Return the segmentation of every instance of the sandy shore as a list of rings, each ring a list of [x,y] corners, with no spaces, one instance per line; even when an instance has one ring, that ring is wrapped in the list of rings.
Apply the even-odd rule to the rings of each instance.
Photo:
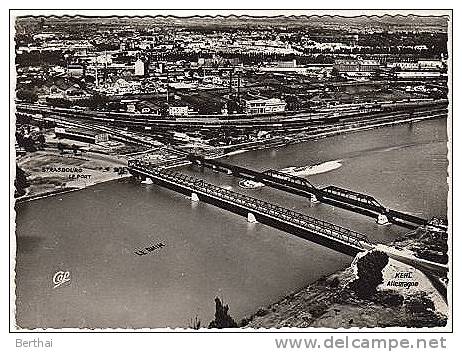
[[[88,152],[81,155],[67,154],[61,154],[54,150],[44,150],[28,154],[18,159],[17,162],[18,166],[26,172],[28,182],[30,184],[24,196],[17,198],[18,202],[36,199],[77,190],[85,188],[96,184],[129,176],[128,174],[120,175],[117,169],[128,165],[125,159],[110,155]]]

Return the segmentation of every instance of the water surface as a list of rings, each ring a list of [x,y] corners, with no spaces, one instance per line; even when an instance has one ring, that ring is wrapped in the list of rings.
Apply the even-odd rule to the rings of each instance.
[[[322,276],[348,265],[350,257],[261,224],[248,224],[244,218],[203,203],[194,204],[183,196],[154,185],[141,185],[130,178],[97,185],[88,189],[20,204],[17,215],[17,324],[22,327],[187,327],[190,320],[197,316],[206,325],[213,319],[215,295],[230,305],[230,312],[237,320]],[[446,120],[435,120],[337,136],[272,150],[254,151],[229,157],[226,161],[260,170],[319,164],[337,160],[342,166],[326,172],[304,176],[317,185],[333,184],[374,195],[386,206],[425,217],[446,215],[447,209],[447,175]],[[388,242],[406,231],[398,226],[378,226],[372,219],[323,204],[312,205],[304,199],[265,187],[257,190],[244,190],[238,186],[238,180],[228,176],[187,166],[182,171],[241,192],[273,201],[284,206],[363,232],[374,242]],[[72,281],[53,289],[52,276],[59,270],[70,271]],[[165,246],[141,257],[133,252],[162,242]]]

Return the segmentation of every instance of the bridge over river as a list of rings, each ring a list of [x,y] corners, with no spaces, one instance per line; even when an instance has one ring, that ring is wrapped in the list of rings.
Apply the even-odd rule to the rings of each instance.
[[[232,165],[218,160],[206,158],[202,156],[190,154],[187,158],[194,164],[213,169],[213,170],[227,173],[239,177],[262,183],[270,187],[278,189],[286,192],[305,197],[313,201],[318,201],[349,210],[368,216],[376,218],[379,224],[385,224],[390,222],[398,225],[413,229],[426,224],[428,220],[396,210],[386,208],[377,200],[373,197],[369,195],[338,187],[332,185],[321,188],[314,185],[307,179],[275,170],[268,170],[261,172],[236,165]]]
[[[277,205],[213,185],[202,180],[173,171],[159,168],[137,160],[130,160],[128,166],[131,173],[135,176],[144,178],[148,177],[155,183],[190,197],[192,201],[202,201],[246,217],[249,222],[259,222],[323,245],[349,255],[353,256],[360,252],[370,250],[373,246],[364,235],[354,231]]]
[[[247,217],[247,221],[261,223],[325,246],[348,255],[355,256],[359,253],[375,249],[385,252],[390,257],[419,269],[431,278],[436,278],[435,282],[441,286],[441,292],[445,291],[445,284],[441,284],[438,279],[447,275],[449,269],[447,265],[434,262],[419,258],[409,252],[404,252],[382,244],[374,244],[369,241],[367,236],[354,231],[277,205],[266,201],[245,195],[208,183],[201,179],[196,178],[171,170],[137,160],[129,160],[128,168],[132,175],[142,178],[150,178],[154,183],[185,195],[195,202],[202,201],[232,212],[239,215]],[[371,199],[366,198],[366,202],[372,206],[378,206],[375,202],[370,203]],[[390,214],[399,214],[399,212],[394,212]]]

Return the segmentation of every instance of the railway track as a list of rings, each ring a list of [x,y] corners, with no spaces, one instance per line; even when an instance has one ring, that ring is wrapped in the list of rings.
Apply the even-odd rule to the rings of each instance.
[[[303,118],[281,118],[277,119],[244,121],[226,120],[199,121],[182,119],[183,120],[147,120],[134,115],[129,118],[122,116],[115,118],[108,115],[107,117],[83,115],[78,112],[72,112],[55,111],[49,108],[41,110],[26,108],[18,106],[18,113],[39,113],[45,116],[56,116],[68,119],[70,121],[84,121],[92,123],[101,124],[123,128],[127,127],[137,129],[140,131],[169,131],[173,130],[194,131],[201,131],[221,129],[228,129],[251,130],[262,129],[274,131],[281,131],[318,129],[320,124],[335,126],[345,126],[343,124],[367,122],[366,123],[390,120],[390,118],[399,119],[414,118],[432,114],[436,116],[447,115],[447,106],[443,105],[436,105],[416,108],[411,110],[405,110],[375,113],[369,113],[354,115],[345,115],[339,116],[335,119],[329,118],[313,118],[312,116]]]

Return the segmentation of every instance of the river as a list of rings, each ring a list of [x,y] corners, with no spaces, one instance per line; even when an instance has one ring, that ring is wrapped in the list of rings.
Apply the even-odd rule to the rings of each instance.
[[[185,197],[154,185],[142,185],[131,178],[101,184],[82,190],[19,204],[17,208],[17,265],[16,270],[17,324],[23,328],[46,327],[185,327],[197,316],[205,326],[213,317],[215,296],[221,297],[230,307],[230,314],[238,320],[321,277],[344,267],[351,261],[350,257],[261,224],[248,224],[244,218],[203,203],[193,203]],[[446,119],[439,119],[341,135],[270,150],[259,150],[226,157],[224,161],[260,170],[317,165],[303,175],[316,185],[336,185],[372,195],[385,206],[424,217],[447,216],[447,146]],[[270,200],[289,208],[351,228],[368,236],[374,242],[388,242],[407,231],[394,225],[379,226],[372,219],[323,204],[312,205],[305,199],[264,187],[257,189],[242,189],[233,177],[187,165],[181,171],[240,192]],[[57,271],[70,271],[70,280],[54,289],[53,276]],[[134,252],[160,243],[164,245],[143,255]]]

